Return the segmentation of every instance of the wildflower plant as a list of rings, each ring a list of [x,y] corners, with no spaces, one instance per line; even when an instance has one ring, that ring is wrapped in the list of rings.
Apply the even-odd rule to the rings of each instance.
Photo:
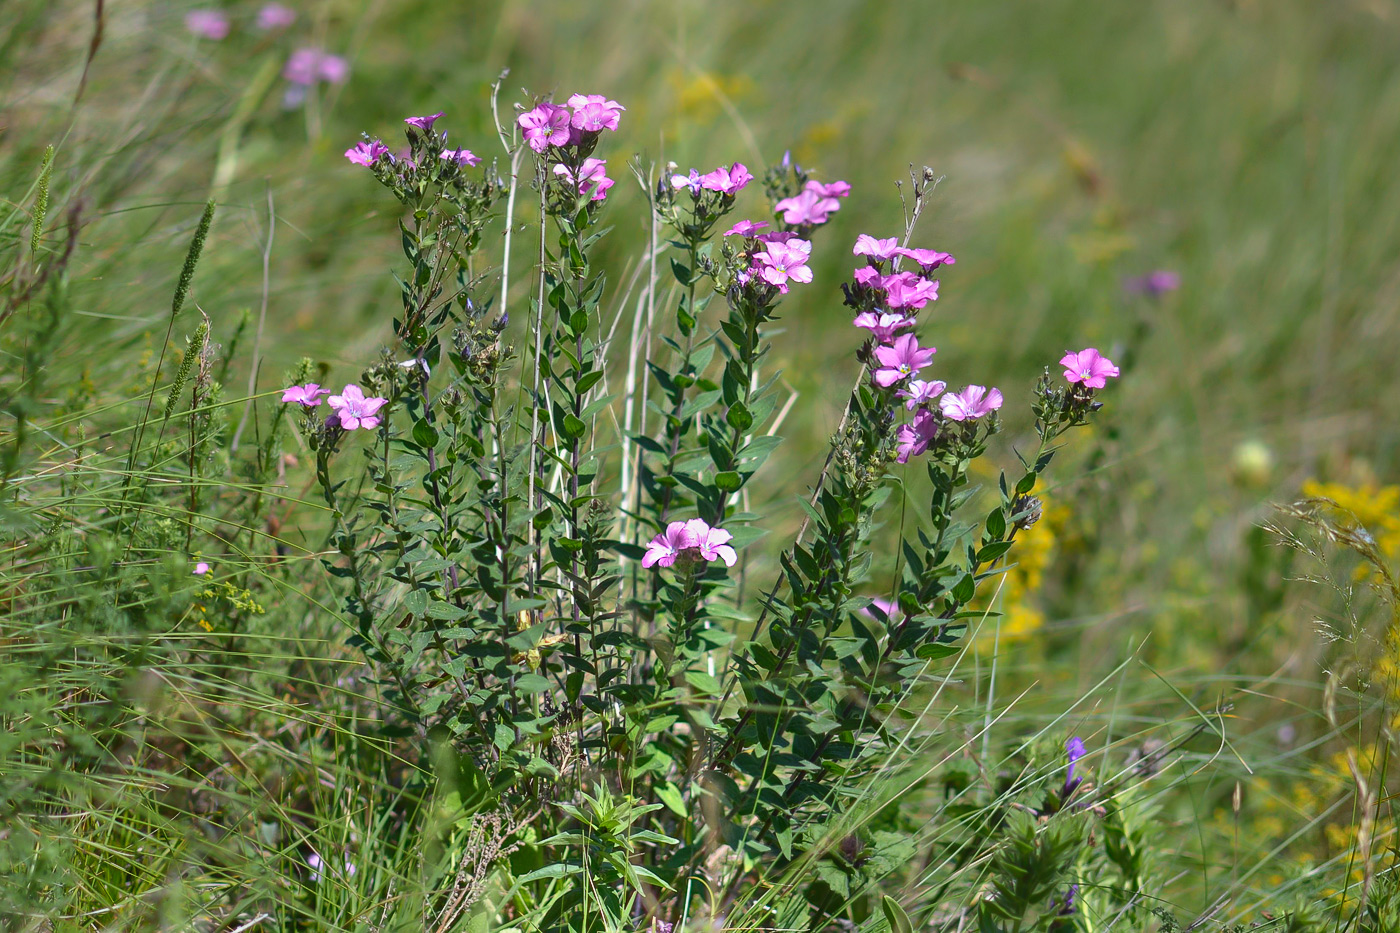
[[[729,914],[786,869],[827,851],[857,787],[875,776],[916,720],[907,702],[938,682],[937,666],[965,643],[980,587],[1004,568],[1018,532],[1039,516],[1034,493],[1062,432],[1091,420],[1111,365],[1091,349],[1074,354],[1071,383],[1044,376],[1032,402],[1040,448],[971,524],[962,516],[978,499],[968,472],[1000,428],[1001,390],[972,384],[954,393],[933,376],[937,269],[955,265],[949,253],[909,246],[934,178],[916,174],[902,237],[859,236],[852,280],[841,286],[861,369],[823,469],[803,495],[804,519],[797,537],[760,556],[753,545],[772,529],[750,506],[749,488],[778,445],[779,374],[767,366],[784,303],[795,289],[819,289],[810,261],[814,241],[852,187],[818,179],[787,157],[757,179],[743,163],[636,175],[670,253],[669,281],[655,275],[641,286],[630,344],[617,331],[622,314],[595,257],[616,190],[607,146],[627,110],[606,96],[575,94],[562,104],[540,99],[500,128],[514,185],[471,151],[450,148],[445,115],[406,118],[407,153],[370,138],[344,153],[399,200],[404,261],[392,346],[320,412],[320,385],[289,386],[283,400],[301,406],[324,497],[337,519],[327,570],[344,580],[345,609],[402,726],[443,751],[438,760],[472,787],[452,798],[462,821],[487,813],[507,827],[538,809],[536,825],[492,871],[497,899],[506,892],[571,929],[597,914],[610,929]],[[906,469],[929,477],[926,520],[899,535],[895,577],[871,579],[873,533]],[[527,183],[538,211],[529,305],[515,310],[508,262]],[[498,269],[483,253],[487,224],[500,219],[507,241]],[[890,596],[872,611],[871,588]],[[448,844],[443,865],[464,856]],[[661,245],[640,266],[654,269]]]

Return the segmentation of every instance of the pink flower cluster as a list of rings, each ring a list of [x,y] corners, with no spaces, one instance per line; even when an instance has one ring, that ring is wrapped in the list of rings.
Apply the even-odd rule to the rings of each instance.
[[[554,164],[553,173],[577,189],[579,194],[592,193],[590,200],[597,201],[605,199],[608,191],[614,184],[614,180],[605,175],[606,160],[590,157],[585,159],[576,174],[565,164]]]
[[[340,395],[332,395],[325,401],[335,411],[332,416],[343,430],[372,429],[378,426],[382,420],[378,413],[388,400],[380,397],[367,397],[358,385],[350,384],[345,386]],[[322,388],[317,384],[310,384],[289,387],[283,391],[282,402],[290,404],[297,404],[308,410],[319,406],[321,395],[328,394],[330,390]]]
[[[671,186],[677,189],[688,188],[693,195],[698,196],[704,190],[714,191],[724,195],[735,195],[752,181],[754,177],[743,163],[736,162],[731,166],[722,166],[701,176],[696,169],[691,169],[687,175],[675,174],[671,177]]]
[[[587,95],[575,94],[569,98],[567,107],[545,102],[521,114],[517,121],[525,141],[535,153],[543,153],[550,147],[561,147],[580,143],[586,134],[595,134],[605,130],[614,131],[618,128],[620,115],[626,108],[602,95]]]
[[[733,538],[732,534],[722,529],[709,526],[704,520],[697,518],[686,521],[677,521],[669,523],[664,532],[657,535],[648,543],[646,552],[642,560],[642,567],[649,568],[656,565],[669,568],[679,559],[712,561],[721,560],[728,566],[733,566],[737,559],[735,549],[727,543]]]
[[[774,206],[774,211],[782,213],[784,223],[794,226],[814,226],[826,223],[830,214],[840,208],[839,198],[848,197],[852,187],[845,181],[825,183],[810,179],[797,195],[778,201]]]

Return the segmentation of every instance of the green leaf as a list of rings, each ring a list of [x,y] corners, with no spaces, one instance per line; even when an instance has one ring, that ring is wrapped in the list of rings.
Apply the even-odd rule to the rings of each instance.
[[[576,385],[575,390],[578,395],[582,395],[603,379],[604,373],[600,370],[596,370],[585,374],[579,379]]]
[[[586,433],[587,427],[585,422],[571,414],[566,414],[563,420],[563,433],[570,439],[575,440],[580,438]]]
[[[421,419],[416,421],[412,433],[413,440],[420,446],[429,449],[436,447],[439,436],[436,429],[426,421]]]
[[[673,813],[682,818],[686,818],[688,816],[683,797],[679,789],[673,784],[669,782],[656,784],[653,789],[658,799],[668,807]]]
[[[729,409],[726,415],[726,420],[736,431],[743,432],[747,431],[753,424],[753,416],[742,402],[736,401]]]
[[[413,589],[406,594],[404,600],[404,608],[414,615],[422,615],[426,610],[428,603],[428,595],[426,591],[421,589]]]
[[[724,471],[716,474],[714,480],[715,486],[721,490],[728,492],[732,492],[738,490],[741,486],[743,481],[741,476],[738,472],[732,471]]]
[[[967,573],[951,588],[951,595],[953,599],[960,603],[967,603],[972,599],[976,591],[976,581],[971,573]]]
[[[702,671],[686,671],[685,678],[688,683],[701,693],[713,696],[719,695],[722,691],[722,687],[716,678]]]
[[[913,929],[912,922],[900,904],[888,895],[883,895],[881,906],[892,933],[912,933]]]
[[[1008,541],[999,541],[985,546],[978,551],[976,557],[977,561],[982,564],[990,563],[1005,554],[1012,547],[1012,542]]]

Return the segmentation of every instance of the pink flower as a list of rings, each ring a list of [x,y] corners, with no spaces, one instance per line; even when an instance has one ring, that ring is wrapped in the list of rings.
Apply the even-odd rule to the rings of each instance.
[[[898,331],[914,326],[914,321],[901,315],[888,313],[861,312],[853,321],[854,326],[870,330],[877,341],[881,343],[890,343]]]
[[[576,129],[585,132],[599,132],[605,129],[615,131],[618,127],[620,113],[626,109],[616,102],[601,95],[585,95],[575,94],[569,98],[568,105],[575,110],[569,123]]]
[[[926,272],[931,271],[944,264],[951,265],[956,263],[955,259],[950,253],[924,249],[910,249],[901,247],[896,250],[897,254],[910,258]]]
[[[696,169],[692,168],[687,175],[674,174],[670,180],[674,189],[689,188],[692,194],[698,194],[702,187],[701,177]]]
[[[750,220],[741,220],[727,231],[724,232],[723,236],[727,236],[736,235],[748,237],[753,236],[760,230],[768,226],[767,222],[754,222]]]
[[[658,563],[663,567],[671,567],[684,550],[698,546],[698,541],[686,522],[676,521],[668,524],[664,532],[655,536],[649,543],[642,560],[642,566],[647,569]]]
[[[568,109],[546,102],[520,115],[517,121],[522,130],[523,137],[532,150],[538,153],[545,151],[550,145],[561,146],[569,141],[570,115]]]
[[[596,201],[605,199],[608,190],[613,186],[614,181],[605,175],[605,160],[594,158],[586,158],[580,168],[577,180],[567,166],[557,163],[553,169],[555,174],[575,185],[580,194],[592,193],[591,200]]]
[[[906,399],[906,409],[913,410],[923,404],[931,401],[946,389],[946,384],[942,381],[927,381],[915,379],[909,382],[907,386],[896,392],[897,396]]]
[[[372,166],[384,155],[388,154],[389,149],[378,139],[366,142],[362,141],[352,148],[345,151],[344,156],[354,164],[365,166]]]
[[[272,2],[266,4],[259,10],[256,21],[257,28],[263,31],[285,28],[295,22],[296,16],[295,12],[279,3]]]
[[[1107,378],[1114,378],[1120,375],[1119,368],[1108,359],[1103,357],[1096,348],[1087,348],[1076,353],[1072,352],[1068,353],[1059,361],[1061,366],[1065,367],[1064,378],[1071,383],[1082,382],[1087,388],[1105,388]]]
[[[893,621],[900,615],[897,603],[880,597],[872,597],[868,606],[859,610],[864,615],[882,622]]]
[[[809,180],[804,186],[804,191],[810,191],[824,198],[839,198],[848,196],[851,192],[851,186],[846,181],[837,181],[825,184],[815,180]]]
[[[431,132],[434,123],[440,118],[444,116],[444,112],[439,112],[429,116],[412,117],[406,118],[404,122],[421,130],[426,133]]]
[[[321,388],[315,382],[302,386],[294,385],[285,389],[281,399],[283,403],[295,403],[307,408],[317,407],[320,403],[320,395],[329,394],[330,390]]]
[[[906,464],[910,457],[924,453],[938,434],[938,421],[931,411],[921,409],[910,424],[902,425],[897,432],[896,441],[897,462]]]
[[[358,385],[350,384],[345,386],[341,395],[332,395],[327,400],[329,406],[335,410],[341,427],[347,431],[359,428],[372,429],[378,426],[381,420],[377,413],[387,403],[387,399],[376,397],[366,398]]]
[[[193,575],[206,575],[210,572],[211,568],[210,564],[204,561],[198,561],[193,570]]]
[[[331,55],[315,48],[305,47],[296,50],[290,55],[284,67],[282,74],[287,81],[304,87],[309,86],[320,80],[335,84],[343,83],[349,76],[349,66],[345,59],[339,56]]]
[[[1123,288],[1130,293],[1143,293],[1155,298],[1163,294],[1177,289],[1180,285],[1180,275],[1174,272],[1163,270],[1158,270],[1141,277],[1125,279]]]
[[[913,375],[920,369],[929,364],[937,350],[933,347],[919,348],[916,336],[912,334],[904,334],[897,338],[892,345],[875,347],[875,357],[881,365],[873,374],[875,382],[882,387],[888,387]]]
[[[853,249],[853,255],[865,255],[880,260],[887,260],[893,258],[898,247],[898,238],[878,239],[866,234],[859,234]]]
[[[201,9],[189,12],[185,17],[185,25],[188,31],[200,38],[216,41],[223,40],[229,34],[230,24],[228,16],[220,10]]]
[[[340,84],[345,82],[348,78],[350,70],[348,63],[342,56],[324,53],[320,57],[317,67],[317,77],[330,84]]]
[[[695,518],[686,523],[686,529],[692,535],[701,557],[706,561],[723,560],[726,566],[733,566],[737,558],[734,548],[726,543],[733,539],[732,534],[720,528],[713,528],[701,519]]]
[[[859,284],[865,286],[878,286],[878,282],[882,277],[878,269],[874,266],[868,265],[855,270],[853,276],[855,281]]]
[[[939,284],[937,280],[927,280],[919,277],[910,272],[903,272],[883,277],[878,285],[885,290],[887,296],[886,301],[887,306],[892,309],[912,308],[917,309],[924,307],[930,300],[936,300]]]
[[[721,167],[700,177],[701,186],[706,189],[732,195],[743,189],[753,178],[744,165],[737,162],[730,168]]]
[[[785,242],[769,242],[765,251],[757,254],[754,258],[759,265],[758,274],[764,281],[779,288],[782,292],[786,293],[788,280],[797,283],[810,283],[814,274],[806,264],[810,255],[811,246],[810,242],[795,237]]]
[[[827,222],[829,213],[839,209],[840,203],[835,198],[823,196],[810,189],[805,190],[793,197],[780,200],[774,207],[775,211],[783,212],[783,222],[794,225],[818,225]]]
[[[1000,408],[1003,403],[1003,396],[997,388],[988,389],[977,385],[969,385],[960,393],[947,393],[939,401],[943,415],[950,420],[959,421],[975,420]]]
[[[440,159],[454,161],[460,167],[469,167],[474,166],[480,163],[482,160],[467,149],[446,149],[440,155]]]

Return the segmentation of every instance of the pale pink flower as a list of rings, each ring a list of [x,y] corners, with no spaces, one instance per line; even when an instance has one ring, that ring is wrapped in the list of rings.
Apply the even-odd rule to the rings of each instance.
[[[378,139],[370,141],[362,141],[355,146],[345,151],[344,156],[354,164],[365,166],[372,166],[384,155],[389,153],[388,147]]]
[[[435,122],[439,119],[444,116],[444,112],[438,112],[431,115],[405,118],[404,122],[421,130],[426,133],[430,133]]]
[[[868,606],[858,610],[864,615],[882,622],[893,621],[901,615],[896,602],[879,597],[871,597]]]
[[[769,242],[764,252],[756,254],[755,261],[759,264],[758,275],[767,283],[778,287],[782,292],[787,293],[787,282],[808,283],[813,280],[813,272],[806,264],[810,255],[811,246],[810,242],[793,237],[786,242]]]
[[[350,384],[345,386],[341,395],[331,395],[327,400],[328,405],[335,410],[340,426],[347,431],[360,428],[372,429],[378,426],[381,420],[377,413],[387,402],[386,398],[374,397],[366,398],[358,385]]]
[[[322,388],[317,384],[311,383],[304,385],[294,385],[285,389],[281,399],[283,403],[295,403],[307,408],[313,408],[320,405],[320,395],[329,394],[330,390]]]
[[[815,180],[809,180],[804,186],[804,191],[810,191],[824,198],[840,198],[848,196],[851,192],[851,186],[846,181],[837,181],[825,184]]]
[[[898,248],[898,238],[878,239],[866,234],[859,234],[853,249],[853,255],[866,255],[878,260],[887,260],[893,258]]]
[[[210,573],[211,569],[211,565],[204,561],[200,561],[195,564],[193,571],[193,575],[206,575]]]
[[[926,272],[931,271],[941,265],[955,265],[956,259],[949,253],[924,249],[910,249],[901,247],[896,250],[897,254],[910,258]]]
[[[185,16],[184,23],[189,32],[200,38],[216,41],[224,40],[228,35],[230,30],[230,22],[228,16],[222,11],[210,9],[200,9],[191,11]]]
[[[647,569],[657,564],[663,567],[671,567],[683,551],[698,546],[699,542],[686,521],[675,521],[668,524],[664,532],[655,536],[648,544],[646,552],[642,559],[642,566]]]
[[[928,410],[920,409],[910,424],[902,425],[897,432],[896,441],[897,463],[906,463],[911,456],[923,454],[937,436],[939,427],[937,418]]]
[[[877,267],[868,265],[856,269],[853,274],[854,280],[859,284],[865,286],[874,286],[878,287],[879,281],[882,277]]]
[[[892,345],[875,347],[875,356],[880,365],[873,374],[874,382],[883,387],[888,387],[913,375],[919,370],[930,363],[936,351],[935,347],[920,348],[914,334],[904,334],[897,338]]]
[[[705,561],[723,560],[726,566],[733,566],[737,559],[737,555],[733,547],[727,544],[733,538],[732,534],[720,528],[713,528],[701,519],[695,518],[686,523],[686,529],[690,533],[701,556]]]
[[[939,401],[942,414],[950,420],[959,421],[975,420],[1000,408],[1003,403],[1003,396],[997,388],[988,389],[977,385],[969,385],[960,393],[946,393]]]
[[[285,28],[295,22],[297,13],[279,3],[271,2],[263,5],[259,10],[256,21],[257,28],[263,31]]]
[[[544,102],[519,116],[518,122],[525,140],[534,152],[544,152],[550,145],[561,146],[569,141],[570,114],[567,108]]]
[[[350,68],[346,59],[338,55],[322,53],[317,64],[316,75],[322,80],[328,83],[337,85],[345,82],[349,78]]]
[[[770,225],[765,222],[756,222],[749,220],[741,220],[728,230],[724,232],[723,236],[727,236],[736,235],[748,237],[753,236],[760,230]]]
[[[618,129],[620,113],[626,109],[616,101],[610,100],[603,95],[586,95],[574,94],[568,100],[569,106],[574,109],[570,122],[573,128],[585,132],[599,132],[605,129],[614,131]]]
[[[445,149],[440,155],[440,159],[454,161],[460,167],[469,167],[474,166],[480,163],[481,159],[470,151],[464,148],[462,149]]]
[[[721,167],[700,177],[701,186],[706,189],[732,195],[743,189],[753,178],[744,165],[736,161],[731,168]]]
[[[674,174],[671,179],[672,186],[676,189],[687,188],[694,194],[698,194],[702,187],[701,177],[697,170],[692,168],[688,175]]]
[[[553,172],[575,186],[581,195],[592,192],[591,200],[596,201],[605,199],[607,192],[615,182],[605,175],[605,160],[590,157],[585,159],[579,170],[577,179],[567,166],[560,164],[554,165]]]
[[[1060,365],[1065,367],[1064,377],[1069,383],[1082,382],[1087,388],[1105,388],[1107,379],[1120,376],[1119,368],[1108,359],[1103,357],[1096,348],[1087,348],[1080,351],[1067,353],[1060,361]]]
[[[929,301],[938,299],[938,280],[926,280],[910,272],[902,272],[883,277],[878,284],[886,293],[886,305],[892,309],[912,308],[919,309],[925,306]]]
[[[783,212],[784,223],[795,225],[818,225],[826,222],[830,213],[839,209],[841,203],[832,197],[825,197],[810,189],[805,189],[796,196],[780,200],[775,206],[775,210]]]
[[[931,401],[945,391],[946,383],[942,381],[929,381],[914,379],[896,393],[898,397],[906,399],[906,409],[913,410]]]
[[[870,330],[876,340],[880,343],[890,343],[898,331],[914,326],[914,321],[899,314],[885,313],[878,313],[866,311],[856,316],[853,322],[854,326]]]

